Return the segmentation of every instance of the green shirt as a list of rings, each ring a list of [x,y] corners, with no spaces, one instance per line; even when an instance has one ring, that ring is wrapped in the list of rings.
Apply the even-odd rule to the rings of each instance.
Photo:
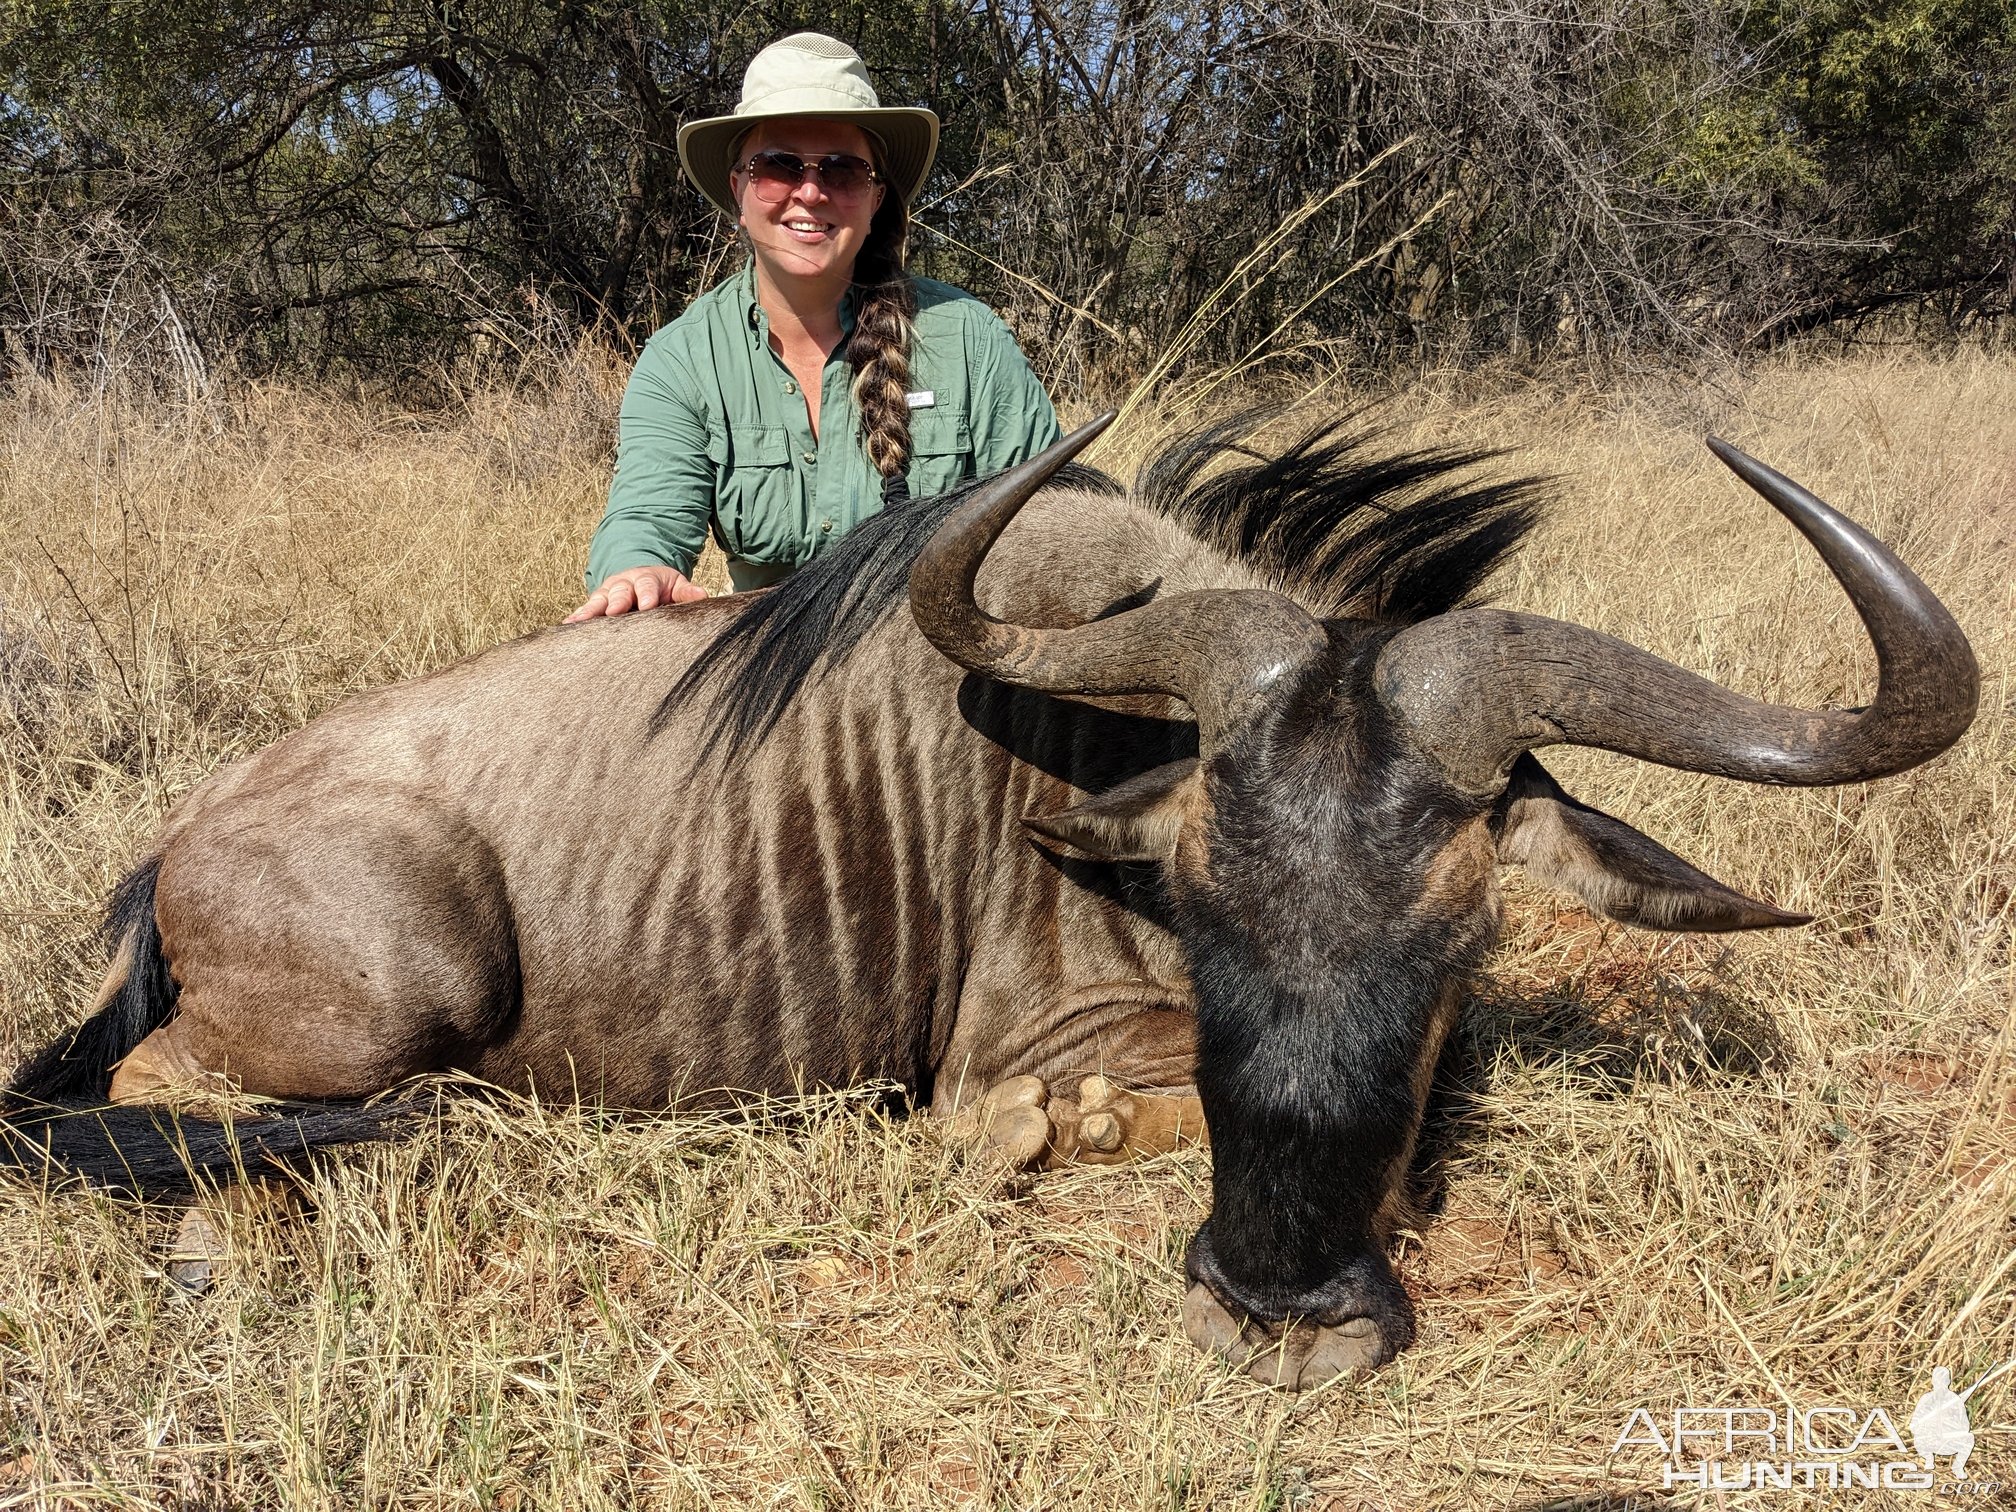
[[[691,573],[711,521],[730,559],[759,568],[791,569],[824,554],[840,536],[883,507],[883,482],[864,451],[843,340],[825,366],[821,387],[819,441],[815,441],[799,386],[770,345],[767,320],[755,298],[753,267],[705,293],[649,340],[631,375],[621,407],[616,465],[607,507],[591,544],[586,580],[591,588],[616,571],[652,563]],[[1054,408],[1003,322],[981,302],[953,286],[919,278],[911,354],[911,455],[906,478],[912,498],[929,497],[1022,460],[1059,437]],[[852,293],[840,308],[843,331],[853,329]]]

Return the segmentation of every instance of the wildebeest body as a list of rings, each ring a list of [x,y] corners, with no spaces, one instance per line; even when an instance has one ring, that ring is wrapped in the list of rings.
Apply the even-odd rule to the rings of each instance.
[[[1180,950],[1164,925],[1100,869],[1037,849],[1019,821],[1195,748],[1188,721],[1128,715],[972,680],[892,615],[849,658],[855,675],[818,681],[795,699],[770,739],[735,753],[701,750],[699,709],[650,734],[659,698],[743,600],[565,628],[499,647],[430,676],[360,697],[214,778],[185,799],[163,830],[157,904],[165,952],[180,987],[175,1044],[195,1063],[271,1096],[363,1097],[417,1072],[457,1067],[503,1085],[651,1108],[721,1089],[776,1093],[887,1076],[930,1095],[944,1076],[979,1088],[1023,1071],[1050,1077],[1125,1064],[1133,1078],[1187,1086],[1190,992]],[[993,595],[1005,611],[1064,624],[1177,572],[1196,545],[1112,498],[1086,493],[1033,510],[994,575]],[[1098,551],[1088,515],[1133,535],[1131,555]]]

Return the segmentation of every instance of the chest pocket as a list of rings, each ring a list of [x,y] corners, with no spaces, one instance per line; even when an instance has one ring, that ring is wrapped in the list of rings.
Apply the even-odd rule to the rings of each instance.
[[[733,557],[754,562],[793,561],[794,523],[799,513],[797,479],[791,466],[790,437],[784,426],[748,425],[710,432],[708,452],[716,468],[717,486],[714,528],[723,548]]]
[[[934,408],[912,411],[910,460],[907,470],[911,498],[922,499],[941,494],[974,475],[973,444],[966,416],[960,409]]]

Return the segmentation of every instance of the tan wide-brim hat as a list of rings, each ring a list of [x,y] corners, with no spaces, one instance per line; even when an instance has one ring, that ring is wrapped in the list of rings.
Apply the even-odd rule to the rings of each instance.
[[[819,117],[850,121],[873,135],[882,146],[882,167],[890,185],[907,205],[913,203],[933,163],[939,134],[939,119],[929,109],[881,107],[861,57],[844,43],[822,34],[805,31],[785,37],[758,52],[745,73],[741,100],[733,114],[690,122],[680,128],[676,142],[685,173],[708,199],[733,219],[740,214],[730,187],[729,151],[737,138],[761,121],[790,117]]]

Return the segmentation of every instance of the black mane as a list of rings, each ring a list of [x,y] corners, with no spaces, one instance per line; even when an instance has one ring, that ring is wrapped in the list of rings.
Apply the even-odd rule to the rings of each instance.
[[[1455,475],[1503,455],[1495,450],[1430,450],[1382,454],[1377,428],[1352,428],[1352,416],[1314,426],[1272,456],[1254,449],[1240,439],[1253,426],[1250,418],[1235,419],[1170,448],[1146,468],[1135,489],[1137,501],[1181,523],[1197,538],[1277,579],[1282,589],[1315,613],[1411,624],[1464,606],[1539,521],[1544,484],[1533,478],[1468,484]],[[1227,456],[1249,459],[1243,464],[1209,470]]]
[[[1407,625],[1462,606],[1539,521],[1540,485],[1533,479],[1467,485],[1454,476],[1499,454],[1491,451],[1431,450],[1377,456],[1378,430],[1351,427],[1350,419],[1320,424],[1271,456],[1244,443],[1255,422],[1244,416],[1169,448],[1145,470],[1133,495],[1139,503],[1182,524],[1202,541],[1278,580],[1282,588],[1321,616],[1353,615]],[[906,598],[910,568],[932,534],[974,485],[886,510],[853,531],[833,550],[758,597],[703,650],[661,702],[652,723],[654,733],[688,710],[708,719],[707,747],[731,756],[761,742],[806,682],[844,658]],[[1102,472],[1074,465],[1061,471],[1055,484],[1120,497],[1127,491]]]

